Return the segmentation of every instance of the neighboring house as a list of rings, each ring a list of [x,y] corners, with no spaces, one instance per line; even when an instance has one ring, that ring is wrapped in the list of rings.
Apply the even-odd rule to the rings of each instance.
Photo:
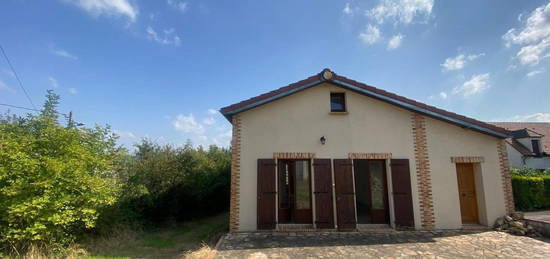
[[[383,225],[421,229],[460,229],[465,224],[479,224],[491,226],[496,218],[514,210],[509,170],[504,140],[510,133],[499,127],[420,103],[349,79],[325,69],[321,73],[284,87],[223,108],[221,112],[233,125],[230,221],[230,231],[281,230],[300,228],[311,229],[352,229]]]
[[[491,124],[502,127],[512,132],[512,136],[506,140],[508,156],[509,156],[510,167],[521,169],[522,168],[533,168],[543,170],[550,169],[550,123],[536,122],[495,122]]]

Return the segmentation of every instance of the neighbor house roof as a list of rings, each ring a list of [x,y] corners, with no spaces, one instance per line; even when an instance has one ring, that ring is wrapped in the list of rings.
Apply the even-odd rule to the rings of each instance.
[[[550,154],[550,123],[546,122],[493,122],[492,124],[506,129],[512,131],[522,130],[526,129],[527,133],[535,137],[541,137],[541,143],[543,147],[543,151],[548,154]]]
[[[321,73],[317,74],[305,79],[278,89],[263,94],[222,108],[220,111],[230,122],[233,115],[256,107],[284,97],[305,89],[324,83],[330,83],[388,103],[416,112],[444,121],[490,135],[501,138],[509,137],[510,132],[500,127],[477,120],[441,109],[389,92],[347,78],[337,74],[328,69],[324,69]]]

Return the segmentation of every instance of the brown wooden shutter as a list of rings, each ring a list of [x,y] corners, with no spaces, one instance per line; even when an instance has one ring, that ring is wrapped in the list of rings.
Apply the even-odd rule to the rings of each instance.
[[[276,187],[276,165],[274,159],[258,159],[258,173],[257,178],[258,182],[257,187],[258,194],[257,211],[257,229],[275,229],[276,221],[276,196],[277,192]]]
[[[337,224],[339,229],[356,229],[355,206],[355,196],[353,182],[352,164],[350,159],[333,159],[334,167],[335,189],[336,196],[337,216]]]
[[[396,227],[407,227],[414,228],[414,215],[413,211],[411,187],[409,160],[407,159],[391,159],[391,171],[394,205],[395,223]]]
[[[332,185],[332,180],[331,159],[314,159],[313,163],[314,173],[314,179],[315,211],[316,217],[315,222],[317,228],[334,228],[333,198]]]

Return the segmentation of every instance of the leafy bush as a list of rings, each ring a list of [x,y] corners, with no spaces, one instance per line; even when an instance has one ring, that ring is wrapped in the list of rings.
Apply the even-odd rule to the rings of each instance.
[[[229,149],[211,146],[206,150],[201,147],[195,148],[189,143],[181,147],[175,147],[168,145],[162,146],[147,140],[143,140],[136,145],[136,151],[132,156],[127,158],[119,177],[125,181],[122,195],[116,205],[105,209],[100,220],[98,232],[103,232],[119,225],[138,224],[154,225],[169,221],[183,221],[199,217],[211,215],[227,210],[229,205],[230,171],[231,158]]]
[[[517,209],[522,210],[530,210],[537,209],[546,208],[550,207],[550,175],[526,176],[515,174],[512,177],[512,182],[513,192],[515,204]]]
[[[30,247],[40,247],[56,245],[66,245],[75,239],[82,230],[94,228],[98,215],[98,209],[114,203],[119,186],[114,177],[117,159],[123,151],[116,147],[116,139],[108,127],[78,128],[70,122],[65,127],[59,123],[56,108],[59,97],[49,90],[42,113],[38,115],[30,115],[23,117],[6,114],[0,117],[0,246],[11,251],[24,250]]]
[[[530,168],[517,169],[513,168],[512,170],[511,168],[512,175],[529,176],[535,176],[550,175],[550,169],[548,169],[544,171],[538,169]]]

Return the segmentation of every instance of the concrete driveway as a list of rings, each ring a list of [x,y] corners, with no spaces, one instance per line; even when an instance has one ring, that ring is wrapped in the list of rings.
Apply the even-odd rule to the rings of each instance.
[[[217,258],[401,258],[405,257],[424,258],[469,258],[492,257],[517,258],[550,258],[550,239],[514,236],[506,233],[491,231],[410,231],[377,233],[379,232],[320,232],[276,233],[245,233],[225,234],[218,248]]]

